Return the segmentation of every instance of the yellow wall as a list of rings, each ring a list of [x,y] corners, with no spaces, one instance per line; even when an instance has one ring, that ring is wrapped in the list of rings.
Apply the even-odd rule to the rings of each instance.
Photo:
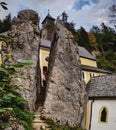
[[[97,67],[97,65],[96,61],[93,60],[80,57],[81,63],[82,65],[86,65],[90,66]]]
[[[90,78],[90,74],[93,75],[94,73],[94,76],[106,75],[106,73],[100,72],[95,72],[86,70],[88,71],[84,70],[81,70],[85,73],[84,74],[85,79],[82,79],[86,82],[84,83],[87,84],[91,77]],[[96,67],[97,69],[97,65],[96,61],[89,59],[85,59],[87,58],[80,57],[81,63],[81,65],[85,65],[93,67]]]
[[[90,116],[91,108],[91,104],[92,100],[88,100],[86,107],[86,111],[85,120],[85,129],[89,129]]]
[[[107,73],[100,72],[96,72],[90,71],[82,70],[84,73],[85,77],[84,82],[85,80],[85,84],[87,84],[91,77],[90,78],[90,73],[93,74],[94,72],[94,76],[106,75]]]
[[[48,62],[44,59],[49,56],[50,50],[51,49],[47,48],[41,47],[40,50],[40,60],[41,72],[43,70],[43,66],[49,67],[48,66]],[[90,79],[90,73],[93,74],[94,72],[94,76],[95,76],[105,75],[107,73],[95,72],[90,71],[82,70],[84,72],[85,78],[84,80],[86,85]],[[81,58],[81,64],[87,65],[90,66],[97,67],[96,63],[97,62],[92,60],[86,59],[81,57],[80,60]]]
[[[49,56],[50,49],[48,48],[41,47],[40,50],[41,57],[42,59],[41,58],[42,62],[41,60],[43,66],[47,66],[49,64],[45,61],[45,57]],[[97,67],[96,61],[84,58],[80,57],[81,63],[82,65],[86,65],[90,66]]]
[[[49,56],[50,50],[49,48],[45,48],[41,47],[40,50],[40,61],[41,71],[43,67],[44,66],[48,66],[48,62],[44,59]]]

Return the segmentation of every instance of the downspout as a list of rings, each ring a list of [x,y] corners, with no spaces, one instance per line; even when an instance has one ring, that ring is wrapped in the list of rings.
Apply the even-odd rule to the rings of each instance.
[[[92,118],[92,110],[93,104],[95,100],[93,99],[91,103],[91,107],[90,114],[90,121],[89,126],[89,130],[91,130],[91,126]]]

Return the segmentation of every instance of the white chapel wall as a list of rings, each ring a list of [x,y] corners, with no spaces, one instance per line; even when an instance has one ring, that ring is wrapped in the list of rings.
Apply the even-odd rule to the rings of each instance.
[[[116,100],[95,100],[92,107],[93,108],[92,111],[92,115],[91,126],[91,130],[116,130]],[[108,122],[106,123],[100,123],[99,120],[100,116],[99,118],[99,112],[101,107],[102,107],[104,106],[108,108]]]

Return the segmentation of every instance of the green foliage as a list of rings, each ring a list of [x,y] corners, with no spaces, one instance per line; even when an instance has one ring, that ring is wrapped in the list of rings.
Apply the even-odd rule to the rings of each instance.
[[[111,18],[110,21],[112,23],[114,23],[115,28],[116,26],[116,4],[114,4],[108,9],[110,10],[110,14],[109,17]]]
[[[76,43],[77,43],[78,38],[77,31],[75,29],[75,24],[72,22],[68,23],[70,22],[66,22],[65,25],[68,30],[72,33],[74,37],[73,42]]]
[[[18,62],[18,63],[11,66],[14,66],[16,68],[21,68],[25,66],[26,65],[30,66],[33,65],[33,62]]]
[[[18,123],[23,125],[25,128],[25,130],[32,130],[32,122],[34,118],[34,114],[32,113],[30,113],[18,107],[15,107],[13,112],[13,116],[17,119]]]
[[[1,130],[9,126],[9,121],[11,117],[16,120],[19,124],[22,124],[25,128],[27,130],[31,130],[32,128],[32,121],[34,118],[34,117],[33,113],[31,113],[25,110],[25,108],[27,104],[26,102],[18,92],[17,94],[17,89],[20,87],[15,84],[12,84],[11,80],[14,78],[23,78],[23,76],[15,76],[13,75],[17,73],[17,69],[19,69],[24,66],[30,65],[33,63],[31,62],[26,62],[14,64],[9,64],[5,62],[1,67],[0,65],[0,128]],[[11,56],[9,53],[6,57],[5,61],[9,61],[8,60]]]
[[[66,22],[65,25],[67,29],[71,32],[72,32],[73,35],[76,34],[75,25],[73,22],[69,23],[70,22]]]
[[[94,50],[93,46],[89,38],[88,34],[84,28],[82,27],[78,30],[75,29],[75,24],[73,22],[69,23],[67,22],[65,25],[68,30],[71,31],[72,35],[73,33],[74,39],[74,43],[78,43],[79,46],[83,46],[84,47],[89,51],[92,52],[90,51]]]
[[[9,14],[4,18],[6,19],[0,20],[0,33],[2,33],[8,31],[10,28],[12,23],[11,14]]]
[[[99,67],[105,69],[105,70],[109,70],[113,72],[116,72],[116,66],[115,68],[116,62],[116,52],[111,51],[110,49],[109,51],[105,51],[105,52],[100,54],[97,58],[97,63]]]
[[[116,66],[115,68],[116,60],[116,32],[113,28],[106,26],[103,22],[100,27],[96,26],[93,26],[89,33],[82,27],[78,30],[75,30],[74,25],[73,23],[66,23],[66,26],[69,31],[71,31],[74,37],[74,43],[78,43],[78,45],[86,48],[89,52],[93,52],[94,51],[97,56],[97,61],[98,67],[104,69],[114,72],[116,72]],[[113,16],[116,17],[113,14],[116,13],[116,5],[114,5],[110,8],[110,12],[111,11]]]
[[[94,48],[93,48],[91,43],[89,39],[88,33],[86,31],[82,26],[77,32],[78,38],[77,42],[78,44],[79,45],[84,47],[89,51],[91,52]]]
[[[11,38],[7,36],[1,35],[0,36],[0,40],[5,42],[8,43],[11,41]]]
[[[84,130],[80,127],[69,127],[68,125],[66,126],[62,126],[56,123],[53,122],[55,121],[48,119],[46,119],[45,122],[50,126],[51,130]]]
[[[94,36],[95,34],[97,46],[100,53],[97,57],[97,61],[98,67],[102,68],[103,69],[110,70],[108,71],[116,72],[116,68],[115,66],[116,62],[115,58],[116,60],[116,33],[114,29],[105,25],[103,22],[101,25],[101,27],[93,26],[93,29],[92,27],[91,32],[93,32]]]

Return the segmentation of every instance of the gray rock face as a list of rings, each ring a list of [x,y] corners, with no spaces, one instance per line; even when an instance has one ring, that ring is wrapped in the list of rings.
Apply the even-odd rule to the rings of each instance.
[[[18,74],[23,76],[26,77],[22,79],[18,79],[18,78],[14,80],[15,83],[20,85],[20,91],[18,91],[22,94],[26,101],[27,101],[29,110],[34,110],[35,108],[35,103],[37,98],[37,94],[39,87],[40,80],[39,59],[39,35],[38,24],[39,18],[38,20],[38,15],[35,11],[31,10],[26,10],[19,12],[18,16],[11,28],[9,35],[12,39],[12,41],[10,45],[10,49],[9,50],[13,56],[12,57],[11,62],[15,63],[18,62],[33,62],[33,65],[22,68]]]
[[[66,125],[67,124],[70,126],[77,126],[81,124],[83,119],[86,102],[87,97],[86,95],[85,86],[81,78],[80,59],[79,60],[78,48],[77,44],[73,44],[73,37],[71,33],[59,23],[57,21],[56,26],[54,40],[52,44],[52,47],[50,55],[50,60],[48,77],[47,86],[47,91],[44,106],[45,109],[43,111],[45,118],[50,118],[59,123],[62,125]]]

